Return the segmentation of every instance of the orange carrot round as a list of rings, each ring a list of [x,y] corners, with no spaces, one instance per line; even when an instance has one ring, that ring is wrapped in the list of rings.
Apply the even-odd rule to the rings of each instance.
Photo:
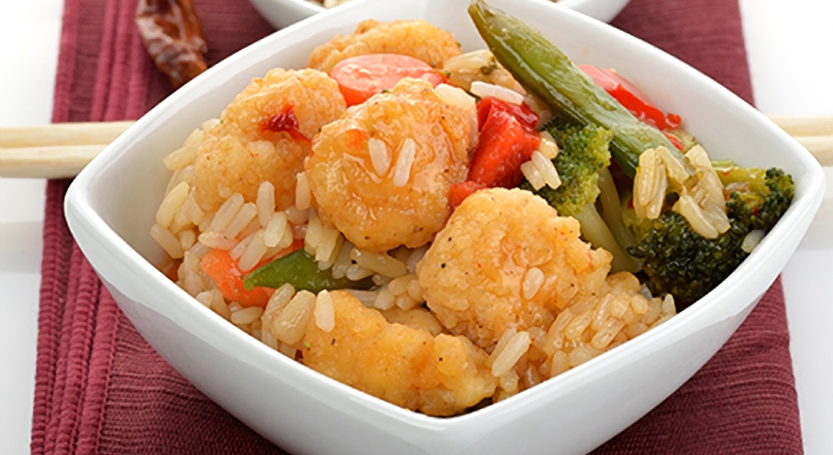
[[[236,301],[245,307],[257,306],[265,307],[271,295],[274,291],[268,288],[256,287],[250,291],[246,290],[243,283],[244,275],[237,266],[237,262],[230,255],[228,251],[213,249],[201,259],[201,269],[214,280],[217,287],[226,299]]]
[[[336,80],[348,106],[360,104],[374,95],[386,89],[392,89],[402,78],[409,77],[423,79],[435,86],[446,81],[445,77],[425,62],[409,56],[393,54],[371,54],[349,58],[337,64],[330,72],[330,76]]]

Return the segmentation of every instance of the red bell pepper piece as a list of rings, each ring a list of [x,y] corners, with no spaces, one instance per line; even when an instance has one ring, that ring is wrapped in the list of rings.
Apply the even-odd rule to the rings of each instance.
[[[663,133],[666,137],[678,150],[682,151],[684,148],[684,146],[680,140],[676,137],[672,135],[667,133]]]
[[[520,184],[523,176],[519,165],[529,160],[532,154],[540,146],[540,136],[534,129],[539,117],[526,105],[514,105],[492,98],[484,98],[478,105],[478,121],[480,133],[480,140],[472,158],[467,181],[453,186],[450,193],[450,202],[453,207],[458,206],[467,196],[480,189],[490,187],[514,187]]]
[[[508,113],[515,117],[524,126],[528,129],[534,130],[538,123],[539,117],[530,107],[525,104],[517,105],[511,104],[496,98],[488,97],[483,99],[477,104],[478,116],[478,128],[480,132],[493,110],[502,111]]]
[[[484,98],[478,106],[480,140],[472,159],[468,180],[490,187],[498,186],[507,187],[517,186],[522,179],[521,164],[529,159],[540,143],[540,135],[533,129],[538,120],[536,114],[525,105],[517,106],[491,98]]]
[[[678,128],[681,123],[680,115],[672,114],[666,115],[652,103],[648,97],[629,81],[614,71],[600,68],[590,65],[579,65],[579,68],[592,78],[598,85],[617,100],[637,118],[662,130],[668,130]]]

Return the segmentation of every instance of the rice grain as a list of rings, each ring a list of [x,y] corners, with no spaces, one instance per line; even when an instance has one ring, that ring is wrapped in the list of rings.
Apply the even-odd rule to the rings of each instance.
[[[308,181],[305,173],[299,173],[296,178],[296,183],[295,202],[297,210],[305,210],[311,207],[311,193]]]
[[[586,311],[575,317],[568,326],[564,329],[564,337],[568,340],[575,340],[579,338],[584,331],[590,324],[592,320],[593,311]]]
[[[309,210],[299,210],[297,207],[294,206],[287,208],[284,212],[286,215],[289,222],[294,225],[300,225],[307,222],[309,219]]]
[[[530,300],[537,294],[544,282],[545,277],[543,272],[538,267],[532,267],[525,272],[522,284],[522,294],[525,299]]]
[[[406,275],[401,277],[391,280],[388,285],[388,289],[393,295],[398,296],[405,294],[407,292],[407,288],[410,282],[416,278],[412,275]]]
[[[316,295],[303,289],[294,296],[275,319],[272,324],[272,330],[275,336],[282,342],[291,345],[296,343],[302,339],[305,333],[306,326],[313,315],[316,299]]]
[[[434,90],[434,94],[444,103],[467,111],[475,109],[476,103],[474,98],[467,93],[463,89],[446,84],[439,84]]]
[[[409,310],[414,308],[421,303],[413,299],[406,293],[396,297],[396,305],[403,310]]]
[[[210,231],[212,232],[205,232],[199,235],[198,239],[200,243],[212,249],[229,250],[233,249],[239,242],[235,240],[226,238],[224,235],[218,232]]]
[[[398,155],[394,170],[393,183],[395,187],[404,187],[409,180],[411,170],[414,160],[417,146],[413,139],[407,138],[402,145]]]
[[[324,232],[324,228],[319,218],[315,217],[309,221],[304,238],[305,246],[304,244],[305,249],[309,254],[314,256],[317,248],[322,239]]]
[[[228,321],[230,318],[230,312],[228,306],[223,298],[218,299],[216,298],[212,300],[211,309],[216,313]]]
[[[354,281],[359,281],[363,279],[373,275],[374,273],[372,270],[362,267],[357,264],[350,264],[347,269],[345,275],[349,280]]]
[[[284,212],[273,212],[265,225],[264,234],[264,243],[269,247],[274,247],[278,245],[284,235],[285,231],[289,228],[286,215]]]
[[[424,299],[422,295],[422,290],[417,279],[415,278],[408,283],[407,288],[407,294],[414,300],[418,302],[423,302]]]
[[[750,232],[745,236],[741,246],[741,248],[744,252],[751,253],[764,237],[765,233],[763,230],[757,229]]]
[[[243,204],[235,216],[223,230],[223,234],[228,238],[234,238],[244,230],[257,215],[257,207],[255,203],[248,202]]]
[[[345,240],[340,250],[337,258],[331,269],[331,274],[336,280],[344,277],[348,268],[352,264],[351,253],[354,248],[353,244],[350,242]]]
[[[550,367],[550,377],[554,377],[570,369],[569,359],[567,355],[564,351],[557,351],[552,357]]]
[[[688,222],[691,228],[698,234],[707,239],[715,239],[720,234],[704,215],[702,209],[693,199],[689,194],[681,194],[679,200],[673,205],[672,210],[683,216]]]
[[[498,378],[498,382],[499,386],[503,391],[511,393],[516,393],[519,389],[519,377],[515,369],[511,368],[505,372]]]
[[[159,226],[165,228],[169,228],[176,212],[185,201],[189,193],[189,187],[188,183],[183,181],[174,187],[170,192],[166,194],[156,213],[156,221]]]
[[[661,306],[661,299],[657,298],[652,298],[648,303],[648,308],[642,318],[642,322],[649,326],[653,323],[660,317],[662,309]]]
[[[524,99],[523,95],[513,90],[503,87],[479,81],[472,82],[470,92],[475,95],[479,96],[480,98],[493,97],[511,104],[520,105],[523,103]]]
[[[415,274],[417,265],[422,259],[428,249],[429,245],[425,245],[416,249],[412,250],[405,263],[407,269],[410,274]]]
[[[368,141],[368,149],[372,165],[377,175],[381,177],[385,176],[390,168],[391,162],[391,154],[386,144],[381,140],[374,138],[370,138]]]
[[[530,160],[521,164],[520,168],[525,178],[536,191],[544,187],[546,183],[543,177],[540,172],[537,168]]]
[[[276,289],[270,298],[267,304],[261,319],[264,325],[271,330],[273,320],[278,316],[280,312],[289,302],[295,294],[295,289],[291,284],[287,283]]]
[[[515,364],[528,350],[531,343],[531,339],[527,331],[521,331],[516,333],[511,337],[495,359],[492,365],[492,375],[496,377],[500,377],[512,368]]]
[[[263,309],[254,305],[253,307],[243,308],[238,310],[231,313],[230,318],[231,322],[237,325],[246,325],[251,324],[259,319],[263,313]]]
[[[247,272],[255,268],[262,259],[268,248],[263,241],[263,230],[259,230],[254,234],[239,261],[238,266],[241,272]]]
[[[318,266],[319,270],[327,270],[333,267],[337,260],[340,256],[344,245],[344,237],[337,230],[336,242],[330,254],[328,259],[324,261],[319,261]],[[317,255],[321,252],[321,248],[317,251]]]
[[[396,303],[396,297],[386,288],[379,291],[376,296],[373,306],[380,310],[388,310],[394,307]]]
[[[180,243],[184,251],[189,250],[195,244],[196,240],[196,235],[194,231],[190,230],[183,230],[179,235]]]
[[[329,261],[334,252],[336,246],[341,235],[341,234],[337,229],[329,227],[322,227],[321,233],[321,237],[315,250],[316,251],[315,260],[324,262]]]
[[[175,259],[182,258],[184,252],[180,241],[171,232],[155,223],[151,228],[150,233],[151,237],[167,252],[169,256]]]
[[[236,246],[229,251],[230,257],[235,260],[240,259],[254,236],[253,234],[239,241]]]
[[[394,278],[402,277],[408,273],[407,267],[401,262],[385,253],[376,253],[368,252],[354,248],[350,253],[350,256],[359,266],[380,274]]]
[[[163,159],[163,162],[168,169],[172,171],[176,171],[194,163],[200,143],[203,141],[204,135],[203,131],[199,129],[195,129],[186,140],[182,148],[172,152]]]
[[[539,146],[538,151],[542,153],[548,160],[552,160],[556,158],[559,151],[558,145],[552,135],[547,131],[541,131],[540,134],[541,142]]]
[[[328,333],[333,330],[335,323],[334,311],[332,298],[327,290],[323,290],[318,294],[315,305],[314,314],[316,326],[323,331]]]
[[[258,216],[261,226],[266,227],[273,217],[275,210],[275,189],[273,184],[268,181],[264,181],[258,188],[256,203],[258,211]]]
[[[553,189],[557,189],[561,185],[561,180],[552,161],[546,157],[539,151],[532,152],[531,161],[540,174],[546,185]]]
[[[592,346],[600,350],[604,349],[612,342],[614,338],[621,330],[625,325],[624,321],[614,318],[609,318],[595,334],[591,341]]]
[[[209,230],[215,232],[219,232],[225,229],[232,220],[243,205],[244,203],[244,197],[239,193],[235,193],[226,200],[213,217]]]

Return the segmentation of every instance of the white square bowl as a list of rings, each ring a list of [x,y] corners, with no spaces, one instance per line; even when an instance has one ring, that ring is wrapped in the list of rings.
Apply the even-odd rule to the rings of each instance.
[[[466,51],[484,47],[466,13],[469,0],[373,0],[346,5],[280,31],[234,55],[175,92],[116,140],[77,177],[66,196],[66,217],[77,242],[126,315],[157,352],[206,395],[261,434],[292,453],[339,454],[395,453],[404,454],[583,453],[596,447],[643,416],[693,375],[722,345],[746,317],[791,256],[819,206],[825,189],[822,170],[808,152],[753,108],[704,75],[650,45],[606,25],[542,0],[492,0],[493,5],[509,11],[543,32],[577,62],[617,68],[665,110],[681,114],[686,128],[698,137],[713,158],[730,159],[747,166],[782,167],[796,179],[796,196],[790,210],[744,263],[714,291],[665,324],[570,371],[511,398],[469,414],[451,418],[435,418],[402,409],[327,378],[275,352],[205,308],[156,269],[164,254],[147,233],[170,175],[161,159],[182,144],[189,133],[208,118],[215,117],[253,77],[261,76],[273,67],[302,68],[311,49],[338,34],[351,32],[360,20],[424,19],[453,32]]]

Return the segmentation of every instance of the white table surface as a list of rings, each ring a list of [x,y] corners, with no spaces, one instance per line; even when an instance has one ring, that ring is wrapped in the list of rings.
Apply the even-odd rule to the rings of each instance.
[[[36,179],[0,179],[0,307],[5,315],[0,320],[0,454],[21,454],[29,451],[34,384],[45,181]],[[768,114],[833,114],[833,55],[829,47],[833,40],[833,2],[826,0],[740,0],[755,97],[760,110]],[[833,453],[833,361],[833,329],[833,243],[833,188],[829,188],[824,204],[808,234],[784,271],[783,277],[791,336],[791,350],[798,392],[805,452],[814,455]],[[25,2],[3,0],[0,4],[0,69],[0,126],[33,125],[50,123],[63,0],[32,0]],[[833,169],[827,168],[828,179],[833,178]]]

